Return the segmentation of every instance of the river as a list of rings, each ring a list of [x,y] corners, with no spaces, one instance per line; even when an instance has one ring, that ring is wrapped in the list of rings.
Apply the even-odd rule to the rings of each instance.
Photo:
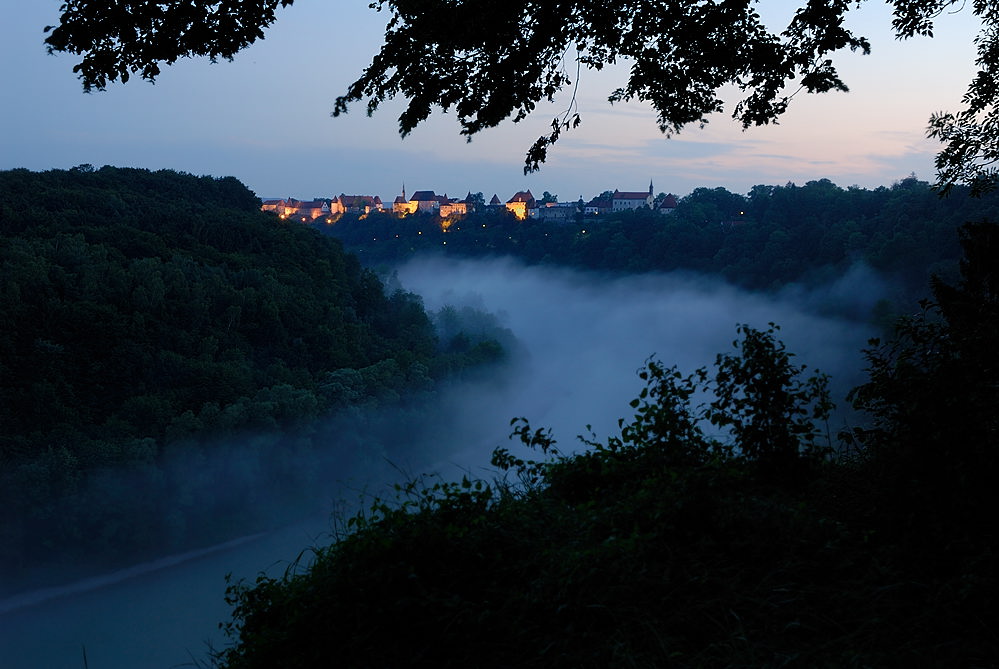
[[[551,427],[563,450],[571,450],[588,423],[600,437],[613,431],[618,417],[629,416],[627,402],[641,390],[635,372],[651,353],[687,372],[713,363],[715,354],[730,351],[737,322],[763,329],[770,320],[782,324],[781,336],[800,361],[834,374],[834,399],[841,402],[844,389],[857,382],[861,348],[871,332],[856,323],[816,315],[797,301],[749,294],[721,284],[694,277],[656,275],[618,278],[521,267],[511,262],[414,262],[398,270],[403,287],[423,295],[428,309],[463,302],[498,314],[527,350],[509,384],[477,383],[442,396],[450,421],[432,428],[451,446],[433,455],[444,460],[435,469],[457,468],[479,474],[493,447],[505,444],[511,417],[526,416],[535,427]],[[56,589],[26,593],[0,603],[0,667],[7,669],[75,668],[102,669],[159,669],[203,663],[209,643],[219,648],[226,640],[217,625],[230,615],[224,600],[225,574],[252,579],[261,570],[281,571],[305,548],[322,541],[329,521],[319,518],[291,528],[163,560]],[[427,466],[417,457],[403,465],[421,470]],[[838,293],[850,294],[851,286],[842,286]]]
[[[94,669],[160,669],[179,666],[194,666],[193,660],[204,662],[209,644],[219,648],[226,640],[216,624],[229,618],[229,610],[224,600],[226,574],[252,579],[260,570],[275,574],[286,568],[302,549],[321,540],[328,527],[326,521],[317,519],[279,531],[241,539],[208,549],[170,557],[61,587],[31,592],[0,601],[0,668],[9,669],[89,668]]]

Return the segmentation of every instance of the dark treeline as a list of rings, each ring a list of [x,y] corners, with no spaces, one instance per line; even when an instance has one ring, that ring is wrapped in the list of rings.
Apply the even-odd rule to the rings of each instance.
[[[215,665],[230,669],[319,667],[334,661],[343,667],[883,667],[993,667],[999,664],[996,563],[999,460],[999,384],[999,227],[977,223],[961,229],[966,254],[956,283],[935,282],[924,313],[901,320],[894,338],[866,350],[870,378],[850,395],[868,421],[842,434],[846,449],[835,454],[823,446],[829,405],[824,377],[796,364],[772,327],[764,332],[741,325],[735,351],[720,354],[713,369],[681,370],[651,359],[639,375],[646,384],[614,437],[586,440],[586,451],[562,456],[549,432],[516,419],[512,435],[519,448],[495,450],[496,479],[414,480],[344,523],[336,543],[315,548],[314,560],[280,576],[233,584],[227,592],[234,616],[225,627],[234,643],[213,656]]]
[[[439,380],[502,354],[496,341],[461,332],[461,313],[438,313],[449,334],[442,344],[419,298],[398,290],[388,295],[379,279],[333,241],[301,226],[281,223],[259,212],[259,200],[235,178],[196,177],[174,172],[82,166],[71,170],[36,173],[25,170],[0,171],[0,508],[0,569],[11,584],[19,573],[40,565],[93,561],[107,565],[259,528],[262,515],[278,515],[283,495],[306,496],[324,483],[316,479],[353,459],[378,458],[377,429],[348,428],[344,423],[317,425],[314,420],[334,412],[412,400],[431,392]],[[350,445],[335,451],[344,462],[320,462],[337,442]]]
[[[569,224],[516,219],[504,210],[474,213],[442,230],[438,216],[416,215],[400,220],[389,214],[344,217],[333,225],[317,222],[316,227],[338,237],[368,265],[398,262],[419,252],[456,253],[464,256],[513,255],[529,263],[560,264],[579,268],[632,273],[681,270],[713,274],[748,289],[769,290],[793,283],[816,285],[836,279],[854,264],[865,263],[898,286],[897,300],[907,302],[926,293],[927,280],[934,272],[953,280],[960,252],[955,230],[966,221],[993,220],[999,212],[999,195],[973,199],[965,188],[956,188],[944,199],[927,183],[909,177],[887,188],[840,188],[828,180],[813,181],[801,186],[755,186],[748,195],[734,194],[723,188],[699,188],[681,199],[674,213],[664,217],[645,209],[581,218]]]

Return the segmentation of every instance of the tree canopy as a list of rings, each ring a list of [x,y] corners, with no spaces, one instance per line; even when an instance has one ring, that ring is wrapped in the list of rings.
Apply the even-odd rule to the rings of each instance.
[[[769,29],[756,9],[757,0],[548,0],[372,0],[370,7],[389,14],[383,44],[366,69],[334,103],[333,117],[345,113],[352,103],[364,101],[369,115],[387,100],[401,95],[409,102],[397,121],[404,137],[429,116],[434,107],[454,111],[466,137],[509,120],[522,121],[543,101],[553,101],[561,91],[572,91],[573,101],[526,153],[525,172],[537,170],[561,132],[581,123],[573,103],[580,72],[623,61],[631,64],[627,83],[609,94],[610,103],[635,99],[652,104],[662,133],[669,135],[727,109],[719,91],[730,86],[742,92],[730,112],[744,127],[776,123],[797,92],[847,91],[831,56],[844,48],[869,53],[869,40],[846,27],[845,16],[865,5],[863,0],[806,0],[795,12],[784,31]],[[137,74],[152,82],[160,73],[160,66],[194,55],[228,59],[263,36],[263,30],[273,24],[277,7],[291,5],[294,0],[123,0],[111,4],[89,0],[68,0],[62,4],[59,26],[46,26],[48,49],[82,57],[74,67],[86,90],[105,88],[109,82],[124,81]],[[945,143],[936,160],[941,188],[967,182],[978,191],[994,186],[999,174],[993,166],[999,158],[999,40],[994,3],[983,0],[885,0],[893,12],[893,31],[898,38],[933,35],[934,22],[943,14],[967,5],[983,24],[976,41],[978,72],[970,84],[961,111],[936,113],[930,120],[929,134]]]

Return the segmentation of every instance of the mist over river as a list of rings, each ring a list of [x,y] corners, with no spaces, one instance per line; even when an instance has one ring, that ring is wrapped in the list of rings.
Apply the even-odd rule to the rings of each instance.
[[[881,286],[861,269],[818,291],[790,291],[779,297],[748,293],[706,278],[673,274],[614,277],[559,269],[526,267],[510,260],[470,261],[419,259],[397,268],[400,286],[422,296],[431,312],[445,305],[468,305],[496,314],[521,344],[501,379],[478,379],[442,392],[433,415],[395,466],[402,472],[439,471],[448,476],[463,471],[485,477],[492,448],[509,444],[510,418],[524,416],[536,427],[550,427],[562,450],[571,450],[588,423],[600,439],[613,432],[618,418],[629,416],[628,402],[642,388],[636,372],[651,354],[685,372],[711,365],[718,353],[731,351],[737,322],[764,329],[770,321],[781,325],[781,338],[802,363],[832,375],[833,400],[842,405],[844,392],[862,379],[860,350],[873,332],[861,322],[821,316],[816,303],[833,301],[842,312],[864,313],[881,294]],[[260,570],[283,570],[302,550],[323,540],[330,524],[321,518],[281,531],[158,562],[96,580],[42,592],[28,592],[0,602],[0,668],[25,669],[87,666],[92,669],[137,669],[182,666],[204,658],[207,644],[225,644],[217,625],[229,616],[223,599],[225,573],[251,578]],[[344,490],[343,497],[356,497],[355,490]]]

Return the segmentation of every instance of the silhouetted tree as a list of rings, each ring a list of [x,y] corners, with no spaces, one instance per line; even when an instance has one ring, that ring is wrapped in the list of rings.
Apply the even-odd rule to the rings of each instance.
[[[964,226],[960,240],[965,251],[960,281],[954,286],[937,279],[933,282],[934,300],[924,301],[922,313],[899,320],[894,338],[886,342],[874,340],[866,351],[870,380],[850,393],[853,404],[871,415],[872,425],[844,436],[857,445],[876,473],[881,508],[896,527],[913,528],[921,541],[929,534],[944,547],[948,538],[976,542],[994,534],[990,514],[996,500],[996,481],[999,471],[999,425],[996,411],[999,401],[999,227],[988,222]]]
[[[601,0],[520,0],[499,4],[486,0],[375,0],[370,7],[389,13],[383,46],[361,75],[335,103],[333,115],[345,113],[351,103],[364,100],[369,113],[397,94],[409,101],[398,122],[404,137],[438,108],[455,111],[463,135],[470,136],[509,119],[522,120],[542,102],[577,84],[581,68],[596,69],[625,58],[633,63],[626,84],[610,93],[610,102],[638,99],[653,105],[661,131],[670,136],[690,124],[702,124],[725,106],[718,92],[725,87],[736,87],[743,96],[730,112],[744,127],[773,123],[785,112],[795,91],[822,92],[847,89],[830,56],[842,48],[869,53],[869,40],[848,28],[847,15],[863,3],[807,0],[782,30],[769,29],[750,0],[622,0],[611,5]],[[275,19],[275,8],[292,4],[292,0],[124,0],[111,4],[82,0],[63,2],[59,26],[46,27],[48,49],[82,56],[74,67],[87,91],[136,74],[153,81],[160,73],[160,65],[197,55],[228,59],[259,38]],[[970,9],[984,23],[977,41],[979,71],[968,88],[965,110],[934,115],[930,133],[947,144],[936,161],[944,187],[967,181],[979,189],[996,181],[994,163],[999,154],[999,84],[999,33],[991,2],[975,0]],[[893,27],[896,37],[932,36],[935,19],[950,8],[964,5],[957,0],[886,0],[894,13]],[[526,154],[525,172],[537,170],[561,132],[581,123],[572,102],[564,114],[553,119],[550,132],[540,137]],[[576,74],[566,64],[567,56],[576,62]]]
[[[791,473],[801,458],[815,458],[825,453],[830,444],[821,445],[822,424],[828,417],[833,407],[828,394],[828,377],[818,372],[804,379],[805,366],[794,365],[782,342],[775,337],[779,327],[772,323],[766,331],[757,330],[746,325],[739,325],[737,329],[743,339],[732,344],[739,349],[739,355],[725,354],[717,356],[714,393],[718,397],[711,403],[708,417],[713,424],[730,429],[742,454],[758,462],[771,474],[782,475]]]

